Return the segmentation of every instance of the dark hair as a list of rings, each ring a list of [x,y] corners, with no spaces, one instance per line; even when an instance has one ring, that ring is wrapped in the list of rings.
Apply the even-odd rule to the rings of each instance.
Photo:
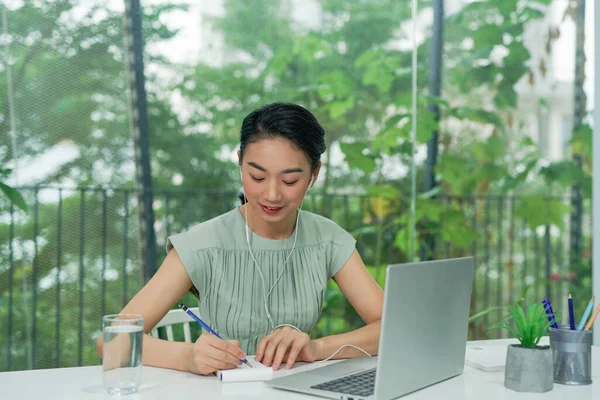
[[[246,146],[260,139],[267,138],[282,137],[291,141],[310,158],[312,171],[316,168],[321,156],[325,151],[325,131],[313,114],[306,109],[298,105],[290,103],[272,103],[264,106],[252,112],[244,118],[241,128],[240,141],[240,150],[242,159]]]

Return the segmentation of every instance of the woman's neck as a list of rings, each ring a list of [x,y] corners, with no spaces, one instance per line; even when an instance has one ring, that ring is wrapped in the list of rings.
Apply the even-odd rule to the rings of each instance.
[[[265,221],[257,215],[259,211],[253,209],[253,207],[248,207],[248,202],[245,205],[241,206],[240,211],[249,227],[255,234],[263,238],[275,240],[281,240],[289,238],[294,231],[298,214],[295,213],[284,220],[274,223]]]

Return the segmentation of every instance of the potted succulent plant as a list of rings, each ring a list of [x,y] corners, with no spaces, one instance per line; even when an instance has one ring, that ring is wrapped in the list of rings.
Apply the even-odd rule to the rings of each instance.
[[[549,316],[542,305],[523,301],[523,304],[518,303],[513,306],[508,306],[509,314],[507,318],[488,329],[505,329],[511,332],[521,344],[508,345],[506,361],[504,386],[508,388],[520,392],[545,392],[553,389],[553,358],[550,346],[539,346],[540,340],[547,332],[554,320],[549,321]]]

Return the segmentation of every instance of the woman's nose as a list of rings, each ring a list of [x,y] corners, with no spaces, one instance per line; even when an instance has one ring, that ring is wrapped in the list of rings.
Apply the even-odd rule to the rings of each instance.
[[[281,198],[281,191],[280,191],[278,183],[276,181],[272,181],[267,185],[267,189],[265,194],[264,195],[265,200],[274,203],[278,202]]]

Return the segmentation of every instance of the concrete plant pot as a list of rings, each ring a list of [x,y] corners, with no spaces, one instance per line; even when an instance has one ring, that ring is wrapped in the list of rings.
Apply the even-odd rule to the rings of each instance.
[[[539,393],[549,391],[553,389],[553,355],[550,346],[539,346],[533,349],[525,348],[520,345],[508,345],[505,371],[505,379],[504,384],[506,388],[519,392],[535,392]]]

